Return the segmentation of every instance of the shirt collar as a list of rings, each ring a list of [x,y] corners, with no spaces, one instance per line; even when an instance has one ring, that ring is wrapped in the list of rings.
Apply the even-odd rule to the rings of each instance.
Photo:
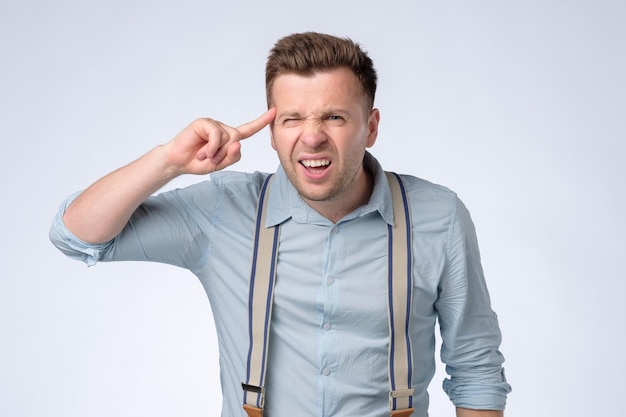
[[[281,223],[290,218],[299,223],[314,223],[327,224],[331,221],[324,218],[307,204],[302,199],[295,188],[288,179],[281,165],[279,166],[269,191],[268,202],[265,227],[271,227]],[[344,218],[343,221],[358,217],[372,212],[377,211],[386,223],[393,225],[393,212],[391,190],[384,172],[380,164],[370,153],[366,152],[364,160],[365,169],[371,172],[374,177],[374,186],[372,194],[368,203],[358,208]]]

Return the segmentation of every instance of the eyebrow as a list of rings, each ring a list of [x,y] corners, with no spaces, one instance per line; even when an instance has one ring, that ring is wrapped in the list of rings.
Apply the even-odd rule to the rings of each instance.
[[[277,119],[282,118],[288,117],[292,117],[301,118],[302,116],[299,112],[295,111],[287,111],[282,113],[281,113],[276,116]]]
[[[330,108],[324,110],[316,116],[323,118],[327,117],[331,115],[340,115],[346,117],[350,115],[348,111],[335,108]],[[298,118],[302,118],[306,117],[297,111],[286,111],[277,115],[276,119],[282,119],[291,117]]]

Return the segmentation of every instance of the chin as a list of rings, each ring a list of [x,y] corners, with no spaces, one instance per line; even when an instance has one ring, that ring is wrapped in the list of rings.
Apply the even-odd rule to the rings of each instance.
[[[328,190],[324,190],[316,189],[313,187],[304,186],[303,187],[301,183],[295,187],[301,197],[307,200],[312,201],[326,201],[330,199],[330,195]]]

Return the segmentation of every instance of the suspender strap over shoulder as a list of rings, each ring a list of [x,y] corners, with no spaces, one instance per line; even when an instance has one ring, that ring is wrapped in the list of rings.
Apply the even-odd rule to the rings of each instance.
[[[412,269],[412,241],[410,211],[403,184],[399,176],[393,173],[386,173],[392,193],[394,220],[394,226],[388,225],[388,281],[389,343],[389,376],[390,392],[389,407],[391,417],[409,417],[413,411],[413,397],[412,378],[413,366],[409,324],[411,315],[413,282]],[[267,360],[267,353],[280,230],[280,225],[270,228],[265,228],[265,219],[267,203],[267,192],[273,176],[269,176],[261,188],[257,213],[249,297],[249,330],[250,344],[248,356],[246,381],[242,385],[244,391],[243,407],[249,417],[262,417],[264,405],[264,388]]]
[[[394,226],[388,225],[388,302],[390,338],[389,351],[390,412],[393,417],[410,416],[413,410],[412,402],[414,391],[412,387],[412,349],[410,335],[410,320],[412,307],[413,281],[412,268],[412,237],[410,212],[404,186],[399,176],[394,173],[386,172],[387,177],[392,193],[394,220]]]
[[[249,300],[249,336],[250,344],[248,353],[246,382],[242,384],[244,391],[243,405],[249,417],[261,417],[264,404],[264,385],[267,360],[267,352],[275,279],[275,271],[278,249],[280,226],[265,229],[265,216],[267,204],[266,192],[274,176],[268,176],[261,189],[257,211],[256,224],[250,281]]]

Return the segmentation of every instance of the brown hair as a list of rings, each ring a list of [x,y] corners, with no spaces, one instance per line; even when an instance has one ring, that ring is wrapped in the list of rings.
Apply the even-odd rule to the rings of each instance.
[[[266,94],[268,106],[272,104],[272,90],[275,79],[282,74],[293,73],[306,76],[312,75],[316,72],[329,70],[343,67],[347,67],[354,73],[363,92],[369,101],[369,111],[373,106],[377,82],[377,76],[371,59],[361,48],[358,44],[347,38],[340,38],[330,35],[313,32],[291,34],[278,40],[270,52],[266,66]]]

